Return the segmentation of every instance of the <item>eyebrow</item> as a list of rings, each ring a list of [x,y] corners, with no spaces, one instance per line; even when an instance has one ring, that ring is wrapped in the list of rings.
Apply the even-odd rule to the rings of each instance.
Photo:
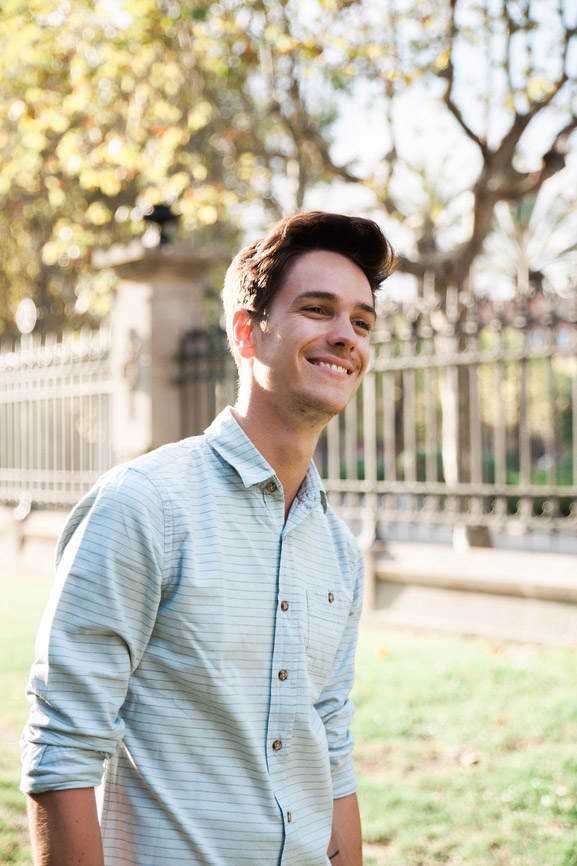
[[[338,300],[337,296],[333,293],[321,290],[311,290],[299,294],[294,300],[295,303],[305,300],[321,299],[333,302],[339,301]],[[375,308],[372,306],[363,302],[356,302],[355,305],[356,308],[371,315],[376,319],[377,315]]]

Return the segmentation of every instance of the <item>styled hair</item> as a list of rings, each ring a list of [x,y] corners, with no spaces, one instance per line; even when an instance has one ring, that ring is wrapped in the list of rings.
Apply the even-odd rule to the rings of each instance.
[[[230,340],[233,313],[238,309],[245,309],[258,318],[264,318],[295,260],[306,253],[321,250],[335,252],[349,259],[361,269],[367,278],[373,295],[393,270],[395,257],[392,247],[380,228],[374,221],[368,219],[318,211],[310,211],[287,218],[276,224],[268,235],[245,246],[234,258],[226,274],[223,295],[227,331]]]

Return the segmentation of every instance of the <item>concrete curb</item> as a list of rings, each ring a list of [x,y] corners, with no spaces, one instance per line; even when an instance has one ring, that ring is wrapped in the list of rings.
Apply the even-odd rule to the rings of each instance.
[[[441,545],[392,543],[386,545],[386,550],[375,558],[375,570],[379,579],[391,583],[419,585],[466,591],[573,603],[577,603],[577,557],[567,555],[496,550],[479,548],[464,552],[456,552],[453,548]]]
[[[381,626],[397,626],[481,636],[506,640],[573,646],[577,647],[577,556],[477,549],[464,553],[445,546],[392,543],[376,553],[374,560],[374,608],[365,612],[364,621]]]

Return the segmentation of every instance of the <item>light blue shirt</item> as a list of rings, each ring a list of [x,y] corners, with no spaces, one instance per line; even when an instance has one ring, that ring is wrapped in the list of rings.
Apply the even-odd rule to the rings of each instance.
[[[282,487],[270,466],[240,428],[228,408],[203,435],[168,445],[108,473],[73,511],[59,543],[56,583],[41,625],[28,692],[33,708],[23,735],[23,792],[98,786],[103,776],[101,822],[106,866],[160,866],[176,864],[211,866],[327,866],[333,800],[355,792],[350,725],[353,709],[349,696],[354,676],[354,657],[362,588],[362,558],[353,536],[331,509],[312,463],[285,524]]]

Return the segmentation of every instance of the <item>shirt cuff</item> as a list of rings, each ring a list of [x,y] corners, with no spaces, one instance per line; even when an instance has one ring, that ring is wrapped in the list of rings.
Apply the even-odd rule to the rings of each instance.
[[[352,752],[354,740],[350,730],[349,730],[343,744],[338,748],[330,750],[330,758],[333,793],[333,799],[341,798],[353,793],[357,790],[357,781],[355,772]]]
[[[23,765],[20,789],[23,793],[30,794],[40,793],[51,790],[96,787],[100,785],[103,773],[103,766],[106,755],[95,751],[56,746],[28,743],[23,747],[22,758]]]
[[[351,770],[350,774],[345,777],[340,778],[336,784],[334,779],[333,782],[333,799],[339,799],[350,795],[356,793],[358,786],[356,776],[354,770]]]

